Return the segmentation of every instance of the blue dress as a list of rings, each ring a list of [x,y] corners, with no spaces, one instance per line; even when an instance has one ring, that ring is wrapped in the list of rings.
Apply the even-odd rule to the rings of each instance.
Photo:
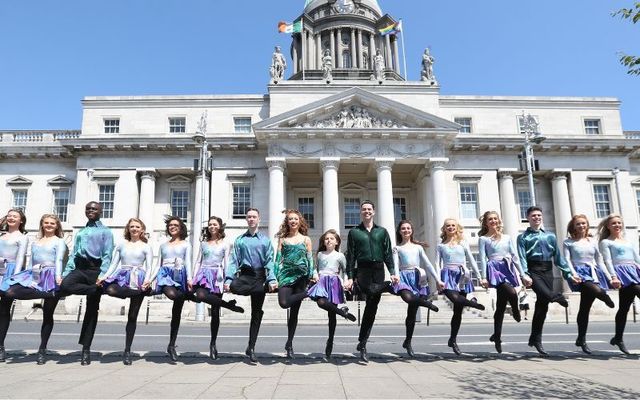
[[[67,251],[67,245],[62,238],[55,237],[49,240],[40,239],[31,245],[31,258],[29,264],[26,269],[12,276],[8,281],[9,286],[16,284],[26,287],[32,288],[42,292],[51,292],[57,290],[56,278],[62,278],[63,259]]]
[[[593,282],[598,284],[604,289],[609,289],[608,283],[611,279],[609,271],[604,267],[599,249],[596,241],[590,238],[586,240],[574,240],[569,238],[563,241],[564,258],[571,269],[581,278],[583,282]],[[580,285],[575,283],[570,279],[566,279],[572,291],[576,292],[580,291]]]
[[[0,291],[6,291],[10,285],[8,281],[14,274],[20,272],[23,267],[27,250],[28,242],[27,236],[18,232],[11,233],[13,234],[5,233],[0,238]]]
[[[179,288],[185,293],[187,290],[187,281],[191,280],[191,247],[188,241],[184,241],[177,245],[170,245],[170,242],[165,243],[160,246],[160,256],[159,269],[157,273],[157,292],[161,294],[163,286],[173,286]]]
[[[492,237],[482,236],[479,239],[479,256],[481,267],[481,271],[485,273],[486,278],[490,286],[494,288],[504,283],[508,283],[513,287],[518,287],[522,285],[520,278],[524,273],[520,265],[516,249],[512,240],[508,235],[502,234],[500,239],[496,240]]]
[[[193,285],[199,287],[208,289],[211,293],[215,293],[219,294],[223,293],[224,283],[224,274],[227,266],[227,262],[230,252],[230,246],[221,240],[220,243],[208,242],[201,242],[200,254],[197,269],[194,275]]]
[[[485,278],[479,271],[468,244],[466,241],[462,241],[455,245],[439,243],[436,250],[437,258],[437,265],[441,268],[440,272],[441,278],[445,286],[445,290],[453,290],[468,293],[474,292],[474,287],[471,279],[471,275],[467,265],[467,260],[478,277]]]
[[[104,274],[106,284],[115,283],[122,287],[128,287],[135,290],[141,290],[145,281],[149,276],[152,265],[153,255],[152,248],[148,243],[140,242],[133,243],[126,241],[117,246],[113,254],[110,268]]]
[[[392,290],[395,294],[399,294],[403,290],[409,290],[415,295],[429,296],[429,291],[427,275],[435,281],[439,281],[434,267],[428,259],[423,246],[413,243],[393,247],[393,256],[396,274],[399,276],[399,282],[392,285]]]
[[[337,251],[333,251],[328,254],[321,252],[317,253],[317,261],[319,278],[317,283],[308,289],[308,294],[311,299],[316,300],[320,298],[326,298],[332,303],[336,305],[345,303],[345,299],[342,278],[346,269],[346,260],[345,255]]]
[[[640,284],[640,257],[636,251],[629,242],[625,241],[612,240],[608,239],[604,239],[600,241],[600,250],[606,266],[611,274],[617,276],[621,283],[622,287],[632,286],[630,285]]]

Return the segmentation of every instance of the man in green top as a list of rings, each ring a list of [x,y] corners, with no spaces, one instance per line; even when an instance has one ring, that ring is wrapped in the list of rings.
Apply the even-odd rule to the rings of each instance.
[[[359,288],[366,296],[366,303],[359,335],[357,348],[363,361],[368,362],[366,346],[376,315],[382,292],[388,290],[389,282],[385,282],[384,264],[391,275],[391,280],[394,284],[400,280],[394,273],[394,267],[390,237],[386,229],[377,225],[372,221],[375,214],[374,204],[367,200],[360,205],[361,224],[349,231],[347,247],[347,261],[346,272],[348,279],[345,285],[348,290],[352,287],[354,275]]]

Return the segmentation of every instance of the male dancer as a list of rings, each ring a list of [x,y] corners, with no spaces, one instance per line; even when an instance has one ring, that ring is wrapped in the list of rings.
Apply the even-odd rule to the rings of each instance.
[[[99,306],[102,290],[97,284],[98,276],[105,273],[109,267],[114,246],[114,241],[112,231],[103,225],[100,220],[102,206],[99,202],[92,201],[85,205],[85,214],[88,220],[87,225],[76,234],[74,242],[73,254],[70,256],[64,272],[60,292],[63,297],[71,294],[86,295],[86,307],[79,342],[82,346],[81,365],[87,365],[91,364],[90,349],[97,323]]]
[[[348,279],[345,286],[349,290],[353,284],[354,272],[358,287],[366,296],[366,304],[362,320],[357,349],[363,362],[368,362],[366,346],[376,315],[382,292],[388,291],[388,284],[385,280],[384,266],[385,264],[391,275],[392,283],[398,282],[399,278],[394,275],[394,267],[390,237],[386,229],[377,225],[372,221],[375,214],[374,204],[366,199],[360,206],[361,223],[349,231],[347,243],[347,261],[346,272]]]
[[[556,302],[566,308],[569,304],[562,294],[553,291],[553,275],[552,268],[554,264],[559,268],[566,279],[572,278],[575,283],[580,283],[581,279],[574,274],[564,259],[557,245],[557,240],[555,235],[542,229],[543,219],[542,209],[536,206],[528,207],[527,214],[529,225],[526,231],[518,236],[517,241],[518,253],[523,270],[531,277],[533,290],[536,294],[536,300],[531,332],[528,345],[536,348],[539,353],[544,356],[548,355],[542,345],[542,330],[550,302]]]
[[[265,298],[265,280],[269,285],[269,290],[273,291],[277,286],[273,268],[274,256],[273,245],[267,236],[258,231],[260,219],[259,210],[255,208],[249,208],[246,213],[247,231],[238,237],[235,241],[227,269],[225,281],[225,291],[229,291],[234,279],[242,279],[243,275],[255,278],[254,289],[246,293],[237,293],[251,296],[251,316],[248,346],[245,353],[253,363],[257,362],[255,347],[263,315],[262,309]],[[240,278],[236,276],[236,272],[240,274]]]

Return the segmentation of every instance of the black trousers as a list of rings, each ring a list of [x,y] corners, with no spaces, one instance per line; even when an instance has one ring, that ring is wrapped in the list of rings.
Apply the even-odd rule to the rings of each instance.
[[[357,283],[359,288],[366,297],[366,301],[359,334],[358,338],[359,342],[366,342],[370,335],[374,323],[385,282],[384,263],[369,263],[371,264],[358,265],[356,276]]]
[[[536,263],[530,262],[529,269],[529,274],[533,282],[532,288],[537,297],[535,305],[534,315],[532,321],[531,334],[529,340],[531,342],[541,342],[543,328],[548,310],[549,303],[558,298],[562,294],[553,292],[553,284],[554,280],[551,263]]]

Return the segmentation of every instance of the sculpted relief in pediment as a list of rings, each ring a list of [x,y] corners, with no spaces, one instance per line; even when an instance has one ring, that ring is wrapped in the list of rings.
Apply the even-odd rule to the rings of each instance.
[[[338,112],[326,118],[310,121],[301,122],[294,127],[299,128],[336,129],[336,128],[345,129],[377,129],[381,128],[392,129],[397,129],[408,128],[408,126],[396,120],[380,116],[361,106],[351,106],[345,108]]]

